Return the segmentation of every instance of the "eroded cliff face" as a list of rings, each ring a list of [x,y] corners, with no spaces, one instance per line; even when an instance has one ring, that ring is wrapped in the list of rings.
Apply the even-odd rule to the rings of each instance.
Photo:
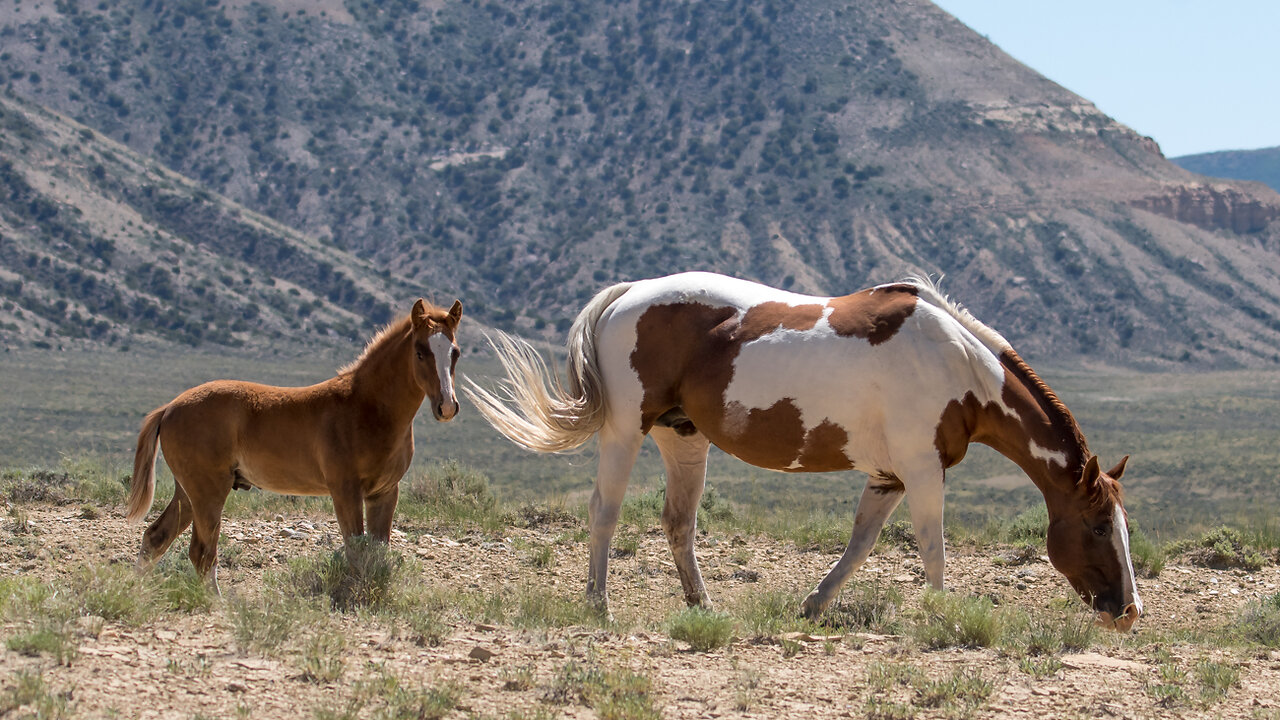
[[[1132,206],[1208,230],[1227,230],[1242,234],[1260,233],[1280,216],[1280,195],[1271,203],[1258,196],[1266,189],[1258,189],[1252,194],[1247,194],[1234,187],[1203,184],[1172,187],[1165,193],[1130,201]]]

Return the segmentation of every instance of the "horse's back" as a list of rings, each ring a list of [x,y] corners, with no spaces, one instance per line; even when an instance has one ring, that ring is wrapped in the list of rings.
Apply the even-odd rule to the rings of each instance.
[[[895,457],[930,452],[940,418],[948,403],[972,392],[984,401],[998,385],[998,360],[945,309],[917,299],[914,284],[883,285],[839,298],[807,296],[707,273],[687,273],[633,284],[600,323],[601,361],[614,409],[630,414],[638,408],[640,429],[645,432],[675,409],[720,448],[755,465],[785,470],[890,469]]]
[[[326,439],[323,426],[325,418],[322,385],[300,388],[282,387],[232,380],[218,380],[199,385],[182,393],[167,406],[161,425],[160,440],[166,459],[176,469],[206,470],[227,474],[239,472],[253,484],[273,490],[268,478],[293,476],[299,468],[314,466],[314,449]],[[279,491],[318,493],[323,489],[318,486]]]

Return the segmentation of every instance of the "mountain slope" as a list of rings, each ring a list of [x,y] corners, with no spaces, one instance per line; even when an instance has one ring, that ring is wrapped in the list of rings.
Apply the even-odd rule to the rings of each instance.
[[[0,338],[6,343],[33,343],[44,346],[84,341],[124,346],[134,343],[175,342],[190,344],[262,345],[286,338],[292,343],[347,341],[366,335],[412,299],[402,283],[389,282],[364,263],[239,207],[86,128],[18,99],[0,96]]]
[[[1206,176],[1256,181],[1265,184],[1274,190],[1280,191],[1280,146],[1253,150],[1223,151],[1184,156],[1172,158],[1171,161],[1183,168]]]
[[[67,3],[6,9],[0,34],[10,86],[264,214],[415,283],[460,294],[474,315],[508,328],[557,338],[583,301],[605,283],[687,269],[712,269],[809,292],[843,293],[914,270],[947,274],[946,289],[1031,355],[1139,362],[1255,365],[1280,360],[1280,196],[1256,185],[1202,179],[1164,160],[1154,143],[1109,119],[1087,101],[1038,76],[929,3],[675,1],[482,3],[358,2],[320,4],[183,1],[137,5],[107,0],[90,8]]]

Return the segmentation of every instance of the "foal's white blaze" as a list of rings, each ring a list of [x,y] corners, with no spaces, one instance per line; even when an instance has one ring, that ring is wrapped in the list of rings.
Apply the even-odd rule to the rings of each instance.
[[[455,392],[452,374],[452,341],[442,333],[438,332],[428,337],[428,345],[432,352],[436,362],[436,369],[441,389],[441,403],[439,408],[440,416],[444,419],[449,419],[455,416],[458,410],[458,403]]]
[[[1113,510],[1113,543],[1116,547],[1117,552],[1122,553],[1124,560],[1124,566],[1127,572],[1123,580],[1128,584],[1132,594],[1132,602],[1141,616],[1143,605],[1136,584],[1136,575],[1133,567],[1129,544],[1129,535],[1126,516],[1118,503]]]

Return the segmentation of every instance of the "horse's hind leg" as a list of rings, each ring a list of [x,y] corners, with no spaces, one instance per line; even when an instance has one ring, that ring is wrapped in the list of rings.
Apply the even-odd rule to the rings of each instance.
[[[232,478],[229,474],[224,477],[220,475],[206,475],[190,483],[193,490],[188,493],[192,501],[192,535],[189,557],[197,573],[211,583],[215,591],[218,591],[216,571],[217,546],[219,537],[221,518],[225,503],[232,486]]]
[[[881,478],[873,477],[868,480],[858,504],[851,539],[840,559],[819,584],[804,600],[801,607],[802,615],[814,619],[823,612],[850,577],[861,565],[869,555],[886,520],[903,499],[904,491],[902,483],[895,478]]]
[[[699,570],[694,550],[696,531],[697,512],[704,489],[709,441],[699,433],[681,435],[671,428],[657,427],[651,433],[660,450],[667,476],[665,503],[662,516],[662,525],[668,540],[683,589],[686,603],[691,606],[711,607],[711,602]]]
[[[644,436],[638,432],[624,438],[606,426],[599,434],[599,464],[595,487],[589,506],[589,524],[590,530],[588,580],[586,593],[588,600],[603,612],[608,612],[608,597],[606,584],[608,571],[608,556],[630,474]]]
[[[192,523],[193,515],[190,499],[180,484],[175,483],[174,493],[170,503],[158,518],[145,531],[137,562],[139,569],[145,570],[150,568],[168,549],[174,540]]]

